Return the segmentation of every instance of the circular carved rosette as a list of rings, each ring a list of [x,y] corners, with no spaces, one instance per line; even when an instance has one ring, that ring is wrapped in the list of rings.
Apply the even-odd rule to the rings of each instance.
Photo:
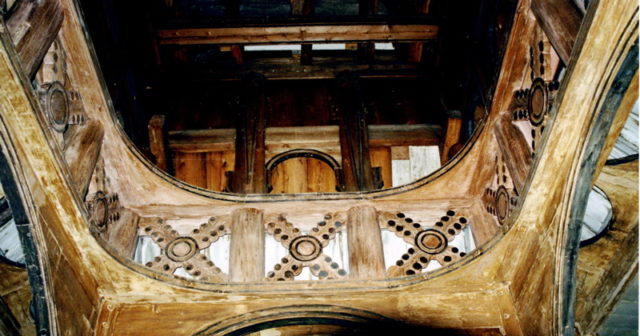
[[[527,104],[529,115],[529,120],[533,126],[540,126],[544,121],[546,115],[547,115],[550,104],[549,103],[549,95],[547,86],[543,79],[539,78],[535,78],[533,82],[532,86],[529,92],[528,104]]]
[[[94,226],[98,232],[105,232],[107,228],[108,219],[109,215],[109,203],[106,196],[103,191],[98,191],[94,196],[91,202],[91,220]]]
[[[504,221],[508,218],[509,213],[510,196],[508,190],[504,186],[500,186],[497,191],[495,201],[496,216],[500,224],[504,224]]]
[[[293,257],[298,260],[304,262],[313,260],[317,258],[322,252],[322,246],[319,240],[313,236],[307,235],[299,236],[292,240],[289,247],[290,252]]]
[[[41,100],[44,111],[50,125],[54,130],[60,133],[64,133],[67,127],[69,120],[69,114],[70,106],[68,96],[66,91],[61,83],[56,81],[42,85],[41,92]]]
[[[448,241],[445,235],[440,231],[431,229],[427,229],[419,232],[416,236],[415,241],[415,246],[425,253],[430,254],[438,254],[444,251],[448,245]]]
[[[199,249],[197,243],[193,238],[189,237],[178,237],[169,243],[166,248],[166,254],[169,259],[176,262],[182,262],[186,261],[190,259],[197,253]]]

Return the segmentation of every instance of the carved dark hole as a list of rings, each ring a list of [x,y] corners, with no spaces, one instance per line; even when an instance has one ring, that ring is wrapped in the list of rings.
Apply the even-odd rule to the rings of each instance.
[[[214,237],[217,236],[217,232],[213,231],[209,233],[211,234],[210,235]]]
[[[338,264],[334,262],[334,263],[331,264],[331,267],[334,269],[338,269],[339,267],[339,265]]]
[[[325,260],[326,262],[330,262],[333,260],[329,257],[326,257]]]
[[[315,227],[311,229],[313,230],[311,231],[315,232],[319,232],[319,229],[316,227]]]
[[[460,230],[462,228],[461,224],[457,223],[455,223],[454,226],[455,229]]]
[[[455,214],[455,212],[451,210],[448,210],[446,214],[448,215],[446,216],[454,216]]]
[[[275,275],[276,274],[272,271],[270,271],[267,276],[270,278],[273,278]]]
[[[340,269],[338,272],[339,275],[341,276],[345,276],[347,274],[345,270],[344,269]]]
[[[165,239],[161,237],[157,239],[157,242],[163,242],[164,240]]]
[[[466,254],[467,253],[461,252],[459,255],[462,257],[464,257]]]
[[[190,264],[185,267],[185,268],[187,271],[191,271],[193,269],[193,265]]]
[[[280,264],[276,264],[274,267],[274,269],[278,271],[279,270],[280,270],[282,266]]]
[[[413,226],[415,228],[419,228],[422,226],[418,223],[414,223]]]
[[[334,225],[337,227],[341,227],[343,224],[341,222],[337,221]]]
[[[275,227],[275,223],[271,222],[269,224],[268,222],[268,227],[271,228]]]
[[[224,225],[222,225],[218,227],[219,232],[220,231],[224,231],[225,229]]]
[[[408,275],[413,275],[416,273],[412,270],[407,270],[406,273]]]
[[[326,224],[326,222],[324,221],[322,221],[317,224],[320,226],[325,226]]]
[[[285,279],[283,278],[278,278],[277,281],[285,281]]]
[[[449,256],[446,256],[443,258],[445,262],[449,262],[453,259]]]
[[[329,214],[326,214],[324,217],[325,220],[328,220],[332,218],[333,217]]]
[[[461,217],[459,220],[459,222],[463,224],[467,223],[467,219],[465,217]]]
[[[413,266],[414,269],[419,270],[423,267],[422,266],[420,263],[414,263]]]
[[[289,278],[293,278],[293,272],[289,271],[286,271],[285,273],[285,277]]]
[[[164,271],[168,271],[170,268],[170,266],[166,264],[164,266],[163,264],[163,269]]]
[[[335,229],[333,228],[329,228],[328,232],[329,230],[329,233],[334,233],[335,231]]]
[[[399,232],[404,230],[404,227],[402,226],[398,226],[397,225],[396,230]]]
[[[192,232],[195,234],[198,234],[200,231],[198,229],[194,229]]]
[[[288,258],[285,257],[281,259],[281,261],[284,265],[285,264],[289,262]]]
[[[288,239],[288,235],[282,235],[281,238],[283,240],[287,240]]]
[[[279,228],[278,228],[274,230],[275,235],[276,234],[279,234],[283,231]]]
[[[320,269],[320,265],[316,264],[314,264],[312,268],[314,269],[312,270],[319,270]]]
[[[455,230],[451,229],[449,229],[448,232],[449,234],[454,235],[455,234]]]
[[[403,260],[408,260],[409,259],[409,255],[407,254],[403,254],[402,257]]]
[[[329,240],[330,236],[327,234],[323,234],[322,237],[323,239],[328,240]]]
[[[295,271],[298,270],[298,266],[297,265],[293,265],[292,264],[291,269]]]
[[[441,222],[437,222],[435,225],[439,227],[442,227],[443,225],[443,223]]]
[[[149,232],[153,229],[150,227],[146,227],[145,230],[145,232]]]
[[[409,248],[408,251],[409,254],[414,254],[415,252],[415,250],[413,248]]]
[[[388,222],[389,227],[390,226],[395,226],[396,223],[394,222],[396,221],[390,220]]]
[[[406,216],[402,213],[398,213],[397,216],[399,218],[403,218]]]
[[[204,237],[203,236],[202,241],[205,242],[209,241],[209,238],[208,237]]]
[[[401,260],[398,260],[396,263],[397,266],[401,266],[405,263]]]
[[[454,247],[452,248],[452,252],[457,253],[459,251],[458,248]]]
[[[328,276],[328,273],[327,272],[323,270],[324,271],[320,271],[319,273],[319,277],[323,278]]]
[[[410,223],[412,223],[414,221],[410,218],[405,218],[405,222]]]
[[[448,216],[444,216],[440,218],[442,219],[441,220],[445,222],[449,220],[449,217]]]
[[[411,231],[408,230],[404,232],[404,235],[407,236],[411,235]]]

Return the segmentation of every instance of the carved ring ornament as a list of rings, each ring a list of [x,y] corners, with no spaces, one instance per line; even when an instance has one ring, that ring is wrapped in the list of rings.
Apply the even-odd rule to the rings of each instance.
[[[47,83],[42,85],[40,91],[40,97],[44,111],[50,126],[57,132],[64,133],[69,122],[70,109],[70,105],[67,93],[62,83],[55,81],[56,82]]]

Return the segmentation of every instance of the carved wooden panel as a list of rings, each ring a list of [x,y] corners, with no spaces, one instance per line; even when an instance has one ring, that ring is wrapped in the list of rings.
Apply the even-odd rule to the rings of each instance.
[[[378,212],[378,221],[381,228],[390,230],[407,243],[413,246],[393,265],[387,268],[388,277],[397,277],[418,274],[428,265],[431,260],[435,260],[444,266],[458,260],[467,254],[456,247],[448,244],[469,224],[469,219],[459,212],[449,209],[432,227],[426,227],[402,213]]]
[[[501,153],[499,151],[495,158],[495,175],[490,184],[486,189],[482,199],[486,210],[497,219],[500,225],[504,225],[510,216],[518,201],[518,196],[514,187],[509,171]]]
[[[337,233],[342,231],[345,226],[346,215],[342,213],[326,214],[324,220],[320,221],[309,233],[305,233],[291,223],[282,215],[273,215],[266,218],[266,231],[289,251],[288,255],[282,258],[280,263],[274,265],[273,270],[267,274],[266,281],[288,281],[292,280],[301,273],[304,267],[308,267],[313,275],[323,280],[344,278],[347,274],[346,270],[342,269],[339,264],[328,255],[323,252],[323,248],[327,246],[330,240],[334,239]]]
[[[207,248],[221,237],[231,233],[229,222],[229,215],[217,218],[212,217],[205,223],[193,229],[189,235],[182,235],[161,218],[143,218],[140,222],[140,227],[145,234],[149,235],[162,250],[162,254],[156,257],[145,265],[158,272],[172,275],[178,268],[182,268],[196,280],[223,282],[228,281],[228,276],[224,273],[204,254],[199,252]]]

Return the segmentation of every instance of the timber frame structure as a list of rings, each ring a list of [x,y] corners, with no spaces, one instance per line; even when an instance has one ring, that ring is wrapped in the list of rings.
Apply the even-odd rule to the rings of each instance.
[[[376,182],[369,172],[342,164],[346,192],[266,195],[267,181],[246,182],[267,170],[265,156],[236,163],[232,189],[243,193],[215,192],[183,183],[152,163],[131,143],[117,120],[77,3],[73,0],[21,1],[18,9],[0,25],[0,167],[2,183],[21,234],[32,291],[37,335],[239,335],[287,326],[332,326],[323,332],[421,331],[450,335],[574,335],[577,320],[585,334],[594,332],[599,314],[592,304],[576,297],[579,236],[585,201],[594,182],[608,184],[613,201],[637,202],[637,193],[626,197],[619,184],[637,183],[637,166],[605,166],[605,161],[638,95],[638,5],[635,0],[591,1],[578,32],[558,36],[553,11],[542,5],[553,1],[519,0],[489,112],[463,149],[435,173],[403,186],[374,191],[357,191]],[[238,28],[159,30],[160,43],[215,43],[228,44],[293,41],[303,43],[326,39],[360,41],[347,26],[320,27],[317,31],[291,24],[264,34],[238,36]],[[412,42],[433,38],[438,27],[423,22],[395,26],[371,22],[367,28],[373,36],[361,40],[386,41],[389,37]],[[380,230],[389,230],[412,247],[393,265],[385,265]],[[228,274],[199,252],[227,234],[231,240]],[[347,230],[349,270],[334,262],[322,251],[341,230]],[[162,248],[162,254],[144,266],[132,260],[137,238],[147,236]],[[278,241],[289,253],[265,275],[264,237]],[[255,125],[259,117],[246,119],[246,129],[262,129],[243,138],[243,150],[252,153],[264,145],[264,126]],[[469,226],[478,248],[465,254],[449,243]],[[631,241],[637,243],[637,207],[626,215]],[[288,281],[308,267],[319,281]],[[626,264],[623,279],[637,271],[637,250]],[[350,133],[359,141],[367,141],[368,129],[360,127]],[[568,66],[559,84],[553,75],[561,61]],[[432,259],[444,266],[434,272],[421,272]],[[190,277],[173,276],[177,268],[183,268]],[[590,294],[605,296],[594,284]]]

